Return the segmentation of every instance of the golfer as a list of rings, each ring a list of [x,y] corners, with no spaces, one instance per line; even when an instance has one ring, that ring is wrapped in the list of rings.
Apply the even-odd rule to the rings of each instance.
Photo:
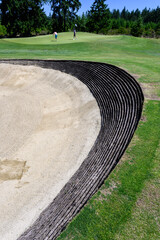
[[[57,36],[58,36],[57,32],[54,32],[55,38],[56,42],[57,40]]]
[[[74,28],[73,36],[73,40],[76,39],[76,30]]]

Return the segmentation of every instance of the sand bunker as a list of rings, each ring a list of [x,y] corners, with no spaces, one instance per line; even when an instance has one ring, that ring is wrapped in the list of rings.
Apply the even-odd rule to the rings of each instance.
[[[74,77],[54,70],[49,70],[31,66],[17,66],[5,64],[0,64],[0,158],[0,190],[1,194],[0,201],[0,240],[14,240],[28,228],[37,218],[44,208],[45,209],[65,184],[79,167],[93,145],[100,130],[100,116],[99,109],[96,102],[87,87]]]

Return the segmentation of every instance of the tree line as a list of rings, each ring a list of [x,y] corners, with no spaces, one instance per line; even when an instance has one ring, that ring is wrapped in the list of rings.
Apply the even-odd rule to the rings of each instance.
[[[72,31],[76,25],[78,31],[90,32],[102,34],[123,34],[132,35],[138,37],[144,36],[145,37],[160,37],[160,7],[153,9],[144,8],[141,12],[139,9],[130,12],[124,7],[122,11],[115,9],[111,12],[105,0],[95,0],[91,6],[90,10],[80,16],[77,13],[81,6],[81,2],[78,0],[0,0],[0,37],[9,36],[7,37],[28,36],[53,33],[55,31],[61,32]],[[43,3],[49,3],[52,13],[47,17],[43,8]]]

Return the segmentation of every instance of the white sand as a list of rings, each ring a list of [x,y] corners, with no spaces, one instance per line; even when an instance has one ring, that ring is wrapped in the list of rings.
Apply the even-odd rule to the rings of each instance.
[[[79,167],[93,145],[100,130],[100,115],[98,106],[92,95],[86,86],[77,79],[69,75],[54,70],[50,70],[29,66],[17,66],[5,64],[0,64],[0,166],[0,240],[14,240],[28,228],[37,218],[44,208],[45,209]]]

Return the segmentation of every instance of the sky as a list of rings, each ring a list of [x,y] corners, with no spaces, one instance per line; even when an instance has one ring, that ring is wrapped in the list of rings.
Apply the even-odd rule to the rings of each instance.
[[[125,6],[129,11],[136,10],[138,8],[140,10],[142,10],[146,7],[151,9],[155,9],[158,5],[160,8],[160,0],[107,0],[106,2],[111,12],[114,9],[119,9],[121,11]],[[78,13],[80,15],[88,10],[90,10],[91,5],[93,4],[94,0],[80,0],[82,6]],[[51,12],[50,7],[49,5],[44,5],[44,9],[47,15],[49,15],[49,12]]]

